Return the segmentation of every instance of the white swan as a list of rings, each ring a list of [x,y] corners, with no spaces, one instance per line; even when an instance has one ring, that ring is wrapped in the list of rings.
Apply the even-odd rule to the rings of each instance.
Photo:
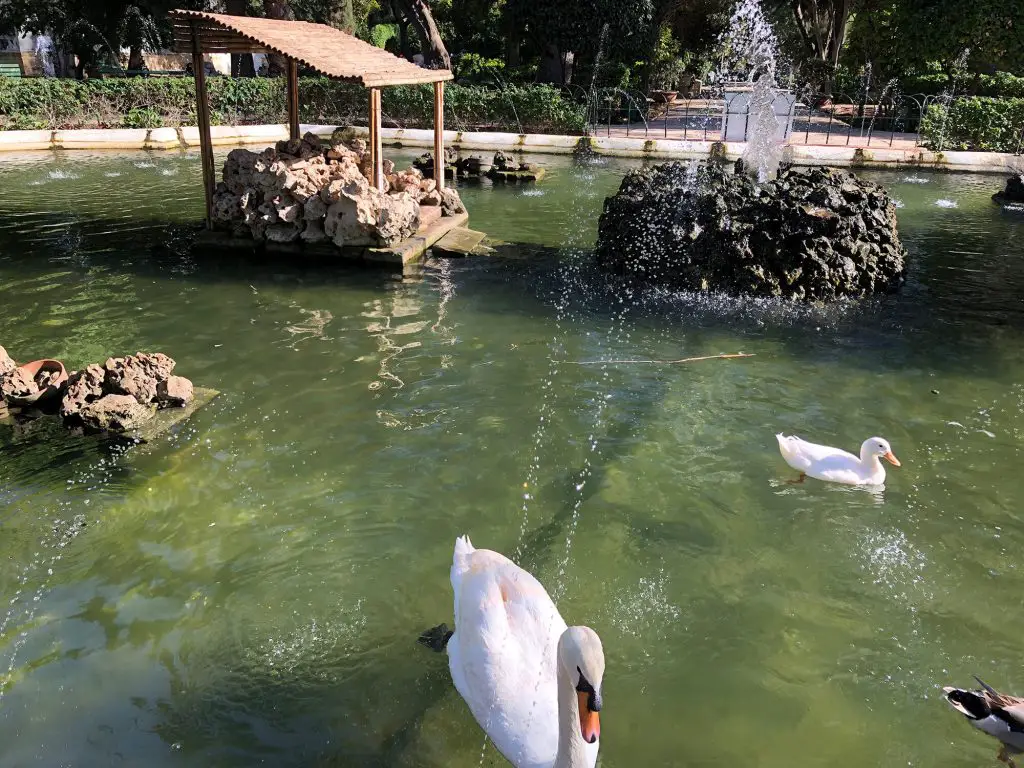
[[[500,752],[517,768],[594,768],[599,748],[599,715],[605,662],[600,639],[592,629],[583,626],[567,627],[550,597],[536,578],[497,552],[475,549],[465,535],[456,540],[450,578],[454,593],[455,630],[447,642],[450,670],[455,685],[476,719]]]
[[[893,453],[888,442],[884,438],[873,437],[863,441],[860,450],[860,458],[840,449],[807,442],[796,436],[789,436],[779,433],[777,437],[781,454],[789,466],[801,472],[800,482],[806,475],[825,481],[854,485],[880,485],[884,483],[886,472],[879,459],[884,458],[896,467],[900,466],[900,462]]]

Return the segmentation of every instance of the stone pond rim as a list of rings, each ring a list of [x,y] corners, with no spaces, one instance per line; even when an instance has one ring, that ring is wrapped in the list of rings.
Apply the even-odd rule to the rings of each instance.
[[[777,178],[759,185],[745,175],[735,174],[716,164],[686,164],[674,162],[629,172],[615,195],[606,199],[600,219],[596,256],[603,268],[647,282],[682,289],[754,296],[824,301],[897,291],[904,281],[906,252],[897,233],[895,204],[882,187],[839,169],[784,170]]]

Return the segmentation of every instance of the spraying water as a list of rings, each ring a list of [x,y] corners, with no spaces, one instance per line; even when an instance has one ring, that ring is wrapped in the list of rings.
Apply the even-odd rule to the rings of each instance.
[[[725,54],[722,67],[722,80],[741,79],[748,83],[750,88],[746,146],[742,158],[744,169],[760,181],[765,181],[777,171],[781,157],[781,143],[778,137],[779,124],[775,114],[775,102],[779,92],[777,85],[777,59],[778,43],[774,32],[761,7],[759,0],[740,0],[733,11],[728,29],[721,41]]]
[[[35,39],[34,53],[41,70],[46,77],[54,77],[56,73],[54,62],[54,46],[51,38],[46,35],[37,35]]]
[[[936,149],[941,152],[945,149],[946,130],[950,112],[956,91],[957,77],[965,69],[970,53],[970,48],[965,48],[954,62],[952,69],[951,83],[937,99],[942,115],[942,120]]]

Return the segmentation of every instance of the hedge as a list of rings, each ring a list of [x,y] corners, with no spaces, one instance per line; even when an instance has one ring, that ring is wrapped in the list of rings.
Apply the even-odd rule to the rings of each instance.
[[[998,99],[981,97],[957,98],[948,106],[934,103],[928,107],[921,123],[920,132],[923,145],[934,150],[964,150],[1018,153],[1022,148],[1022,133],[1024,129],[1024,98],[1008,99]]]
[[[1024,77],[1019,77],[1007,72],[997,72],[991,75],[966,75],[957,79],[953,93],[985,97],[1024,98]],[[911,94],[939,95],[950,92],[950,82],[948,76],[941,74],[928,74],[903,79],[900,84],[901,92]]]
[[[81,81],[51,78],[0,79],[0,129],[146,128],[197,124],[193,78],[150,78],[140,77]],[[557,88],[542,85],[510,86],[500,90],[478,86],[447,84],[445,96],[446,127],[459,130],[487,129],[516,132],[576,134],[585,133],[586,107],[567,99]],[[244,78],[215,77],[207,79],[213,124],[264,124],[285,122],[285,81],[281,78]],[[363,87],[320,77],[300,78],[300,118],[303,122],[346,125],[366,123],[368,95]],[[433,115],[433,93],[431,85],[384,88],[382,99],[385,127],[432,127]]]

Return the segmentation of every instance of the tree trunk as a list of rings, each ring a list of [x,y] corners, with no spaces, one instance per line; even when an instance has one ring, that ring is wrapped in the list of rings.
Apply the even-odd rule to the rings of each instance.
[[[264,16],[269,19],[294,20],[294,14],[290,6],[289,0],[263,0]],[[268,64],[268,76],[280,76],[285,74],[287,70],[287,57],[276,54],[268,54],[267,58]]]
[[[797,28],[802,38],[815,58],[829,64],[834,68],[838,63],[845,37],[851,10],[851,0],[794,0],[792,5]]]
[[[141,46],[133,45],[130,48],[129,56],[127,65],[127,69],[136,71],[144,69],[145,65]]]
[[[560,85],[568,85],[572,79],[574,56],[574,52],[563,52],[554,43],[548,43],[544,48],[538,68],[537,78],[538,82]]]
[[[255,76],[255,68],[252,54],[231,54],[231,75],[234,77],[251,77]],[[247,0],[226,0],[225,5],[225,12],[230,15],[244,16],[247,15],[247,8],[248,4]]]
[[[521,63],[521,30],[519,25],[513,15],[506,10],[506,68],[518,67]]]
[[[850,0],[833,0],[832,6],[833,12],[829,39],[828,56],[828,61],[833,67],[837,66],[845,39],[851,8]]]
[[[355,34],[355,27],[356,27],[352,0],[341,0],[330,15],[330,25],[349,34]]]
[[[426,66],[430,68],[451,69],[451,60],[427,5],[425,0],[400,0],[397,4],[401,6],[410,22],[419,36]]]
[[[253,56],[249,53],[243,54],[231,54],[231,75],[234,77],[255,77],[255,66]]]

